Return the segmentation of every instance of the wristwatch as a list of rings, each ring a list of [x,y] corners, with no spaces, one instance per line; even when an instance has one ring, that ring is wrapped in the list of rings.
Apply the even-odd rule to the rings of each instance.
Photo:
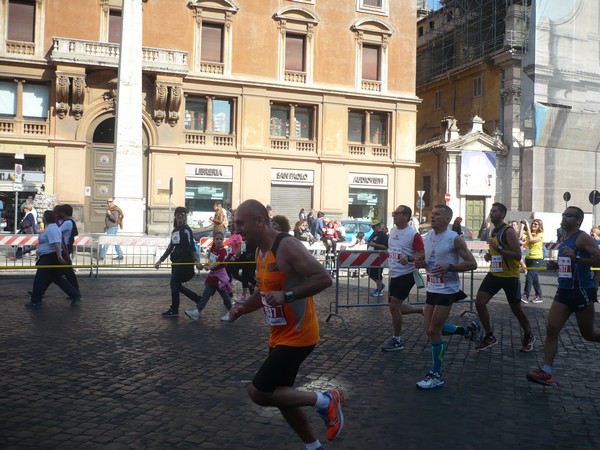
[[[295,297],[294,292],[290,290],[284,292],[284,299],[286,303],[289,303],[293,301]]]

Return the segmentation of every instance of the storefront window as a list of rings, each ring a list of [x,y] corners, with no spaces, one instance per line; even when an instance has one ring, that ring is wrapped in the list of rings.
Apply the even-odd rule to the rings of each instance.
[[[386,208],[387,200],[387,191],[380,189],[356,188],[349,188],[348,211],[348,216],[352,218],[370,220],[374,218],[385,219],[387,216]]]
[[[221,201],[224,207],[227,203],[231,203],[231,182],[206,181],[186,180],[186,193],[185,206],[190,212],[188,224],[193,228],[200,228],[212,225],[209,219],[214,216],[214,205],[215,201]]]

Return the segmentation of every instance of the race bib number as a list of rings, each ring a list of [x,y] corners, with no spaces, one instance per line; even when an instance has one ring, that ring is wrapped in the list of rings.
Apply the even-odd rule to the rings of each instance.
[[[558,277],[561,278],[572,278],[572,265],[571,258],[569,257],[559,257],[558,260],[558,265],[559,269],[558,272]]]
[[[175,245],[181,244],[180,243],[180,233],[178,232],[173,232],[171,238],[171,243]]]
[[[261,292],[261,298],[263,306],[264,313],[267,323],[271,326],[282,326],[287,325],[287,321],[284,312],[284,305],[273,306],[269,305],[265,300]]]
[[[427,283],[428,287],[437,288],[444,288],[445,284],[443,276],[435,276],[431,274],[427,273]]]
[[[396,252],[389,252],[389,258],[393,260],[400,260],[402,257],[402,253]]]
[[[491,272],[497,273],[499,272],[503,272],[503,268],[502,257],[501,255],[495,255],[491,257]]]

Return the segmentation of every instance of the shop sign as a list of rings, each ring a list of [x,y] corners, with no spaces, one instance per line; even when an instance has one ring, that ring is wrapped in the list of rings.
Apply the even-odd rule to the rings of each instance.
[[[377,174],[355,173],[349,173],[349,187],[366,187],[384,189],[388,187],[388,176],[384,174]]]
[[[233,177],[233,166],[207,165],[186,164],[186,179],[190,179],[204,181],[214,180],[225,181],[232,181]]]
[[[306,170],[300,170],[280,169],[273,168],[271,171],[271,182],[274,184],[293,184],[314,185],[314,171]]]

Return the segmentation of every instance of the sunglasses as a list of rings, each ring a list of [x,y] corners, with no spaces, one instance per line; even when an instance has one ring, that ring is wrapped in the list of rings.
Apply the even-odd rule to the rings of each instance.
[[[566,218],[570,218],[577,217],[577,215],[572,213],[564,213],[563,212],[562,217]]]

